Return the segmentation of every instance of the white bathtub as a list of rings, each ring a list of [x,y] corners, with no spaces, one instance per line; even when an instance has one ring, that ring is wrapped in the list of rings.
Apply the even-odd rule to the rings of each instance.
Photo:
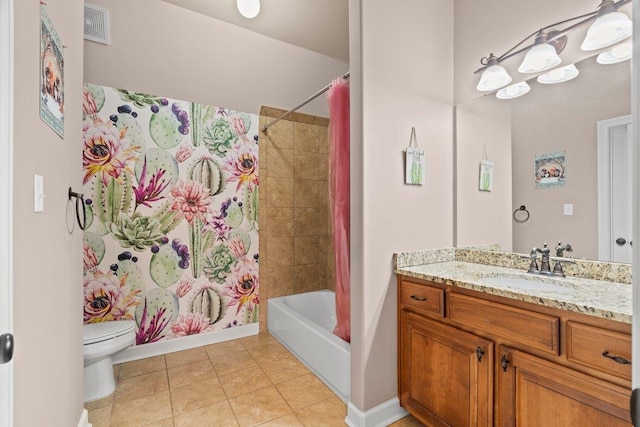
[[[335,303],[335,292],[325,290],[268,299],[267,323],[269,332],[311,370],[347,404],[350,394],[350,345],[332,333],[336,324]]]

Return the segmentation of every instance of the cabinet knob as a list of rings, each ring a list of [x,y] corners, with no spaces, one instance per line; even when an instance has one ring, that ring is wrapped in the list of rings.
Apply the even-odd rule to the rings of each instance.
[[[501,358],[500,362],[503,372],[507,372],[508,364],[509,366],[509,361],[506,356],[506,355],[503,354]]]
[[[478,362],[481,362],[482,360],[482,358],[485,353],[482,349],[481,347],[477,347],[476,352],[475,351],[477,358]]]

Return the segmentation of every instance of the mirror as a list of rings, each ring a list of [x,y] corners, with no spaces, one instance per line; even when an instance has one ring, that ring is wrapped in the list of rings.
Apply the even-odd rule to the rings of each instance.
[[[499,100],[491,93],[456,106],[457,246],[490,242],[500,243],[502,250],[528,254],[532,247],[541,247],[546,241],[554,254],[554,249],[559,241],[571,244],[573,251],[564,255],[579,258],[598,259],[598,133],[597,122],[630,114],[630,61],[607,65],[598,64],[594,55],[575,63],[580,72],[577,78],[560,84],[546,85],[538,83],[534,78],[527,80],[532,89],[527,95],[509,100]],[[537,156],[551,153],[565,153],[565,180],[562,186],[536,187],[534,160]],[[478,191],[478,167],[485,146],[488,160],[495,161],[493,187],[491,193]],[[512,214],[524,205],[530,217],[526,221],[516,222]],[[526,216],[526,212],[518,212],[515,217],[520,220]],[[631,206],[628,202],[629,218]]]

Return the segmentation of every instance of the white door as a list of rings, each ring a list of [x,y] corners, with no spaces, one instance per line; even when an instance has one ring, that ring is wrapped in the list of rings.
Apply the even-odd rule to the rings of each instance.
[[[598,259],[607,261],[632,263],[632,183],[633,160],[631,142],[631,116],[628,115],[598,122]]]
[[[12,0],[0,0],[0,361],[5,361],[10,358],[12,343],[12,278],[12,176],[13,172],[12,165],[13,160],[11,123],[13,119],[10,107],[12,103],[12,27],[13,17]],[[5,363],[0,363],[0,427],[10,427],[13,423],[13,363],[9,361]]]

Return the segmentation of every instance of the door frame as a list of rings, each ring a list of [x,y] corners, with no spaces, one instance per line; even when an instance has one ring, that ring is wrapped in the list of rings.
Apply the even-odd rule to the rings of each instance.
[[[612,261],[613,254],[612,245],[613,238],[612,229],[611,210],[612,206],[611,181],[612,170],[611,165],[612,151],[611,146],[612,134],[613,130],[624,126],[629,128],[632,123],[632,115],[626,115],[604,120],[597,121],[597,159],[598,187],[597,191],[598,197],[598,260]],[[632,137],[628,137],[627,141],[629,153],[632,153]],[[633,169],[632,159],[630,155],[629,166],[631,172]]]
[[[13,102],[13,0],[0,0],[0,65],[2,69],[0,73],[0,244],[0,333],[13,333],[13,232],[13,138],[12,124],[13,120],[12,106]],[[13,425],[13,404],[14,400],[13,391],[13,361],[0,365],[0,427],[9,427]]]
[[[633,240],[637,242],[640,235],[640,209],[638,205],[640,201],[640,173],[638,169],[640,165],[640,150],[638,146],[639,137],[638,126],[640,122],[640,55],[638,51],[640,47],[640,19],[636,19],[640,16],[640,1],[632,2],[634,20],[633,21],[633,45],[631,97],[633,122],[632,123],[632,136],[633,178],[632,182],[633,212],[632,216],[633,228],[632,232]],[[633,297],[632,316],[632,358],[636,361],[640,360],[640,311],[640,251],[633,249],[632,275]],[[640,388],[640,363],[633,363],[632,368],[632,384],[633,389]]]

